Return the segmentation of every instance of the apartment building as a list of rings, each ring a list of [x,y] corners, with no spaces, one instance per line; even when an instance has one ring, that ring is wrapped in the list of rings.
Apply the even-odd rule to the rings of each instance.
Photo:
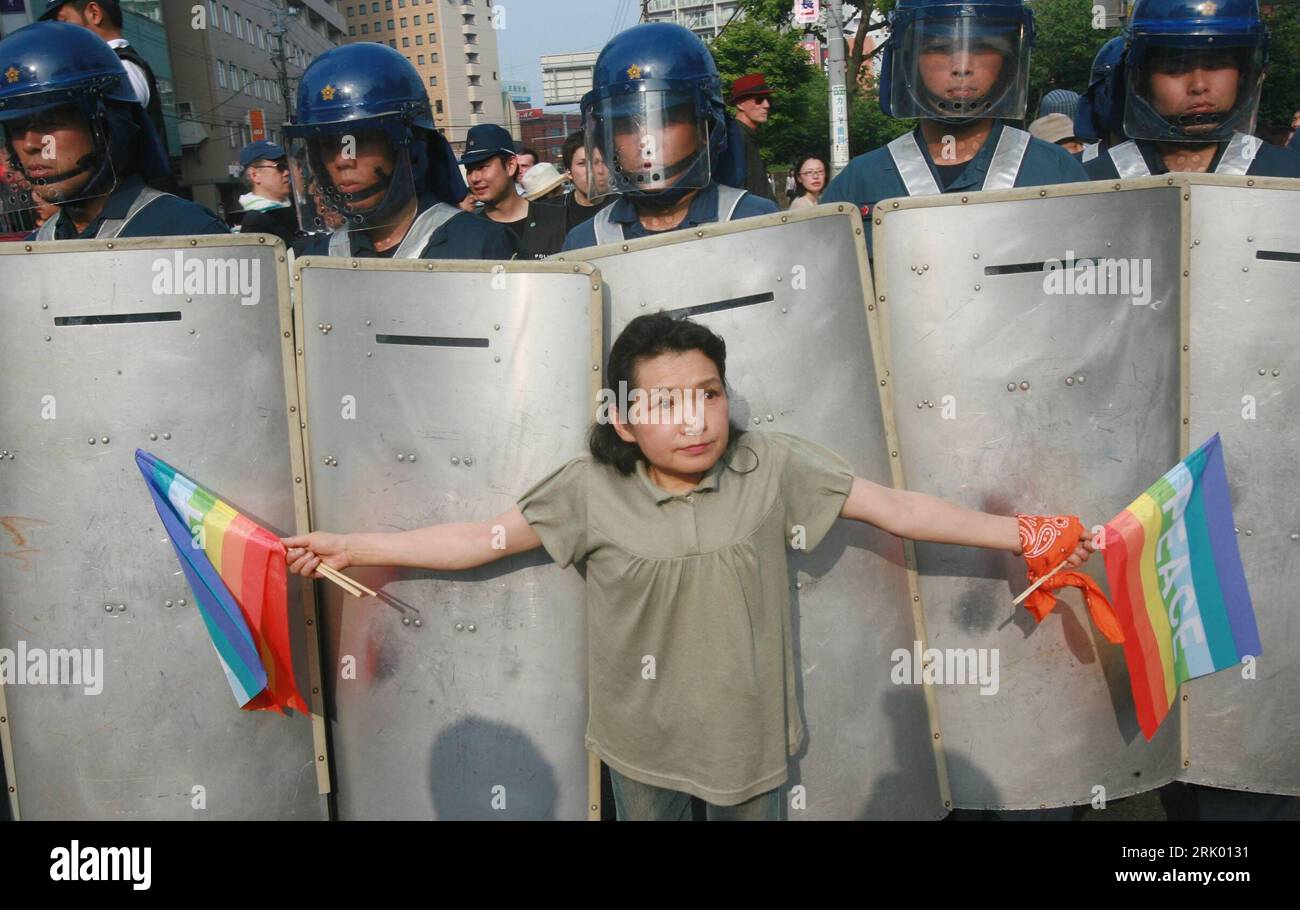
[[[735,0],[648,0],[643,19],[647,22],[671,22],[687,27],[706,42],[712,40],[731,18],[739,5]]]
[[[436,125],[443,131],[458,153],[463,147],[468,128],[479,123],[506,124],[507,116],[499,72],[497,31],[508,24],[508,7],[496,7],[487,0],[337,0],[345,16],[348,42],[369,41],[385,43],[402,53],[418,70],[430,100]]]

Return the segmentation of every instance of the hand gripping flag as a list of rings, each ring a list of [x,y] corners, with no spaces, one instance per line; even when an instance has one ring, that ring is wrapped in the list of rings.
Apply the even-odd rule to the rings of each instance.
[[[151,454],[137,449],[135,457],[194,596],[224,671],[240,706],[252,710],[274,710],[283,713],[286,707],[308,712],[294,682],[289,640],[285,551],[278,537],[231,508],[212,493]]]
[[[1236,539],[1220,438],[1217,434],[1166,474],[1105,526],[1103,555],[1110,589],[1125,637],[1124,647],[1138,719],[1145,738],[1150,740],[1173,704],[1181,682],[1239,664],[1243,656],[1261,654],[1258,631]]]

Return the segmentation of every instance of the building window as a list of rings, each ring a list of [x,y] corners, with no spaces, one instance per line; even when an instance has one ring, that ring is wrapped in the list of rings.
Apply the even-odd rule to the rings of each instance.
[[[468,64],[479,64],[479,55],[476,51],[471,53],[467,53],[466,57]]]
[[[439,99],[435,101],[435,107],[436,113],[440,115],[443,114],[443,100]]]
[[[390,32],[395,30],[394,20],[390,19],[387,22],[387,28]]]
[[[423,35],[417,35],[414,43],[418,46],[423,44]]]
[[[401,8],[405,8],[406,4],[406,0],[398,0],[398,7]]]
[[[369,29],[367,24],[363,23],[361,26],[361,34],[365,35],[369,33]]]
[[[413,18],[413,26],[421,26],[421,16],[417,14]]]
[[[240,88],[238,68],[233,63],[229,63],[229,87],[237,92]]]
[[[219,59],[216,62],[216,74],[218,83],[221,88],[226,88],[227,84],[225,68],[224,62]]]
[[[260,78],[254,73],[253,84],[254,96],[260,99],[262,98],[261,82]]]
[[[473,45],[477,43],[477,37],[476,33],[467,33],[465,36],[465,43]]]
[[[228,140],[231,148],[238,148],[238,139],[235,125],[233,121],[228,121],[227,124]]]
[[[402,47],[406,48],[410,46],[410,41],[409,37],[401,37]]]
[[[242,27],[243,21],[241,16],[237,11],[234,15],[235,33],[238,38],[243,38],[243,31]]]
[[[428,56],[430,56],[430,63],[438,63],[438,53],[432,53]]]
[[[429,86],[437,86],[438,82],[436,74],[429,76]]]
[[[483,101],[470,101],[471,108],[471,112],[475,114],[479,114],[483,113]]]
[[[481,86],[481,76],[477,75],[469,75],[468,78],[468,84],[471,86]]]
[[[257,43],[260,49],[265,50],[265,35],[262,28],[259,24],[256,28],[257,36]]]
[[[208,0],[209,18],[213,28],[219,27],[219,20],[218,5],[215,0]]]
[[[425,66],[425,55],[421,54],[417,55],[418,65]]]
[[[228,34],[232,31],[229,7],[223,4],[222,9],[222,20],[224,29]]]
[[[349,36],[356,36],[357,32],[356,26],[349,26]]]
[[[392,0],[385,0],[385,10],[393,10],[393,4]]]
[[[345,14],[349,17],[353,16],[354,12],[354,7],[348,6]]]
[[[402,28],[406,28],[408,24],[408,19],[405,17],[400,18],[399,23]]]
[[[469,25],[476,25],[476,18],[474,14],[463,14],[464,24]]]
[[[436,33],[428,33],[428,40],[430,45],[433,45],[437,43]]]
[[[371,13],[378,13],[380,9],[379,3],[374,1],[371,5]]]

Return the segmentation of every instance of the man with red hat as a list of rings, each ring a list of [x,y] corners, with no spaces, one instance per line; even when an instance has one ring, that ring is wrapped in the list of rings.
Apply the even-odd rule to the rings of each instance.
[[[733,82],[730,102],[736,109],[736,121],[741,128],[739,132],[743,136],[746,173],[745,189],[752,194],[776,202],[760,152],[757,131],[758,125],[767,122],[771,107],[771,92],[762,73],[744,75]]]

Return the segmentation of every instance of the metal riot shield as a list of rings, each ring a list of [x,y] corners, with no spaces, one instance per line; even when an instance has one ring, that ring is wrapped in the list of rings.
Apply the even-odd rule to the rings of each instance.
[[[396,531],[435,523],[483,521],[510,509],[520,494],[557,465],[584,452],[598,385],[599,275],[586,265],[360,260],[315,257],[296,260],[294,273],[312,527],[338,531]],[[586,621],[584,582],[576,570],[559,570],[540,549],[475,570],[443,573],[393,568],[353,568],[348,573],[383,597],[358,601],[324,584],[325,660],[340,819],[581,819],[599,813],[598,767],[586,751]]]
[[[0,244],[0,312],[4,313],[0,358],[7,371],[0,403],[0,661],[9,660],[0,730],[13,812],[25,819],[324,819],[328,780],[323,719],[240,710],[134,458],[136,447],[151,451],[274,532],[292,532],[297,508],[305,512],[300,437],[287,405],[294,388],[285,249],[262,238],[200,237]],[[310,703],[319,682],[311,592],[290,584],[290,627],[297,688]]]
[[[885,201],[873,211],[876,292],[888,346],[901,465],[906,487],[993,513],[1077,513],[1089,527],[1109,520],[1180,458],[1180,189],[1153,178],[1119,191],[1116,184],[1087,184]],[[989,550],[916,544],[915,556],[933,660],[939,713],[954,806],[969,808],[1039,809],[1117,798],[1166,783],[1180,771],[1179,725],[1172,716],[1149,745],[1138,730],[1122,647],[1110,645],[1093,627],[1073,589],[1041,624],[1011,601],[1026,585],[1022,558]],[[971,668],[979,661],[996,671],[993,685],[970,684]],[[1086,568],[1095,579],[1105,579],[1100,554]]]
[[[1190,763],[1181,778],[1214,787],[1300,795],[1300,635],[1295,592],[1300,585],[1300,508],[1294,479],[1295,419],[1300,410],[1300,336],[1295,315],[1296,287],[1300,285],[1300,180],[1195,175],[1183,177],[1190,200],[1190,445],[1197,446],[1216,431],[1221,434],[1240,549],[1264,650],[1253,665],[1192,680],[1184,686]]]
[[[859,477],[890,484],[889,450],[876,382],[870,323],[875,315],[860,218],[853,206],[835,205],[799,213],[775,214],[567,253],[562,258],[595,263],[604,278],[607,343],[635,316],[660,310],[689,315],[726,340],[733,419],[746,428],[794,433],[827,446],[847,459]],[[799,694],[808,740],[792,761],[782,800],[789,819],[936,818],[945,814],[942,774],[924,688],[891,683],[891,656],[900,651],[910,654],[923,633],[916,630],[901,542],[876,528],[840,520],[814,552],[791,552],[789,582]]]

